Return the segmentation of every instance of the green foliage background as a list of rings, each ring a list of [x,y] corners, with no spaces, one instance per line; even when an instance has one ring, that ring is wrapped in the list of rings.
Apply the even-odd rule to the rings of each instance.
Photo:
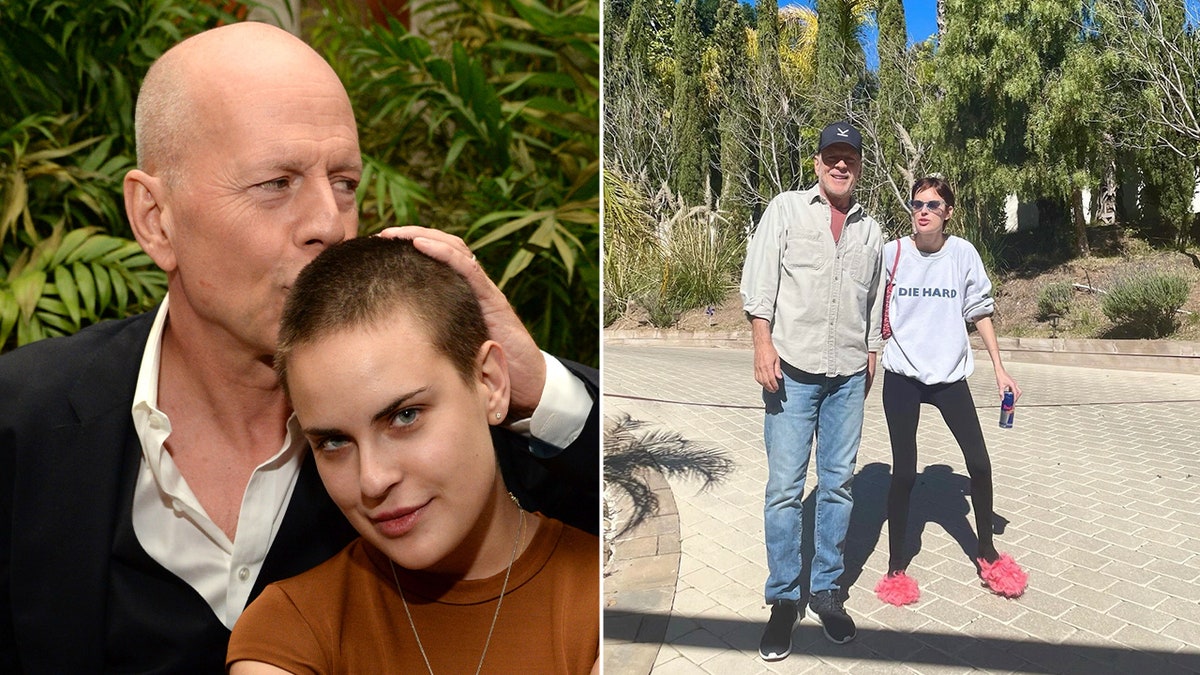
[[[423,224],[463,236],[545,350],[595,366],[599,347],[599,4],[527,0],[432,2],[422,6],[433,16],[418,37],[396,23],[367,26],[349,1],[323,0],[304,37],[329,59],[342,78],[356,108],[366,169],[359,194],[364,235],[395,224]],[[13,0],[0,7],[0,162],[0,350],[73,331],[102,319],[119,317],[151,308],[165,293],[165,277],[131,240],[122,205],[121,180],[134,163],[133,106],[140,79],[154,59],[180,39],[234,18],[203,4],[161,0],[95,0],[79,3],[56,0]]]

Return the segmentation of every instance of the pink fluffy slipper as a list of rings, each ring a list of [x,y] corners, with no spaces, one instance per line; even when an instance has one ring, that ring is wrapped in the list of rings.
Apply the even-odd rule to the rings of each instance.
[[[874,590],[876,595],[882,601],[897,606],[901,606],[916,602],[919,598],[920,594],[917,582],[914,578],[907,576],[902,570],[885,576],[877,584]]]
[[[1027,585],[1028,575],[1008,554],[1000,554],[999,558],[993,563],[989,563],[982,558],[976,559],[980,566],[980,576],[987,587],[993,592],[1004,597],[1013,598],[1020,596],[1024,591]]]

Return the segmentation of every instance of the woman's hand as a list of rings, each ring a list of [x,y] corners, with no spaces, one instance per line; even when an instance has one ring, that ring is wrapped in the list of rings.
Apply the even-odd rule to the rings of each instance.
[[[1005,369],[1001,368],[996,370],[996,380],[1001,400],[1006,390],[1012,390],[1014,397],[1014,403],[1019,400],[1021,393],[1021,389],[1014,379],[1009,375]]]

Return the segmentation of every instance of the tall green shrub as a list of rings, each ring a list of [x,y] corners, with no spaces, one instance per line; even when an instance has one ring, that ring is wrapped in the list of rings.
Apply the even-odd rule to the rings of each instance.
[[[604,263],[604,324],[608,325],[620,317],[630,302],[659,293],[662,285],[663,253],[650,218],[647,198],[640,189],[639,183],[629,180],[614,169],[606,167],[604,171],[604,216],[605,228]]]
[[[674,162],[674,169],[671,175],[671,187],[689,206],[705,204],[709,170],[708,121],[701,71],[703,41],[696,14],[696,0],[679,0],[677,7],[674,29],[675,70],[674,101],[671,110],[671,150]]]
[[[747,29],[738,0],[721,0],[717,15],[718,19],[714,41],[718,50],[718,64],[722,97],[718,123],[720,140],[719,164],[722,180],[720,205],[735,231],[752,228],[752,206],[754,202],[754,158],[750,151],[751,136],[744,127],[751,118],[750,96],[754,93],[746,84],[752,73],[747,44]]]
[[[723,302],[733,288],[744,257],[744,242],[727,228],[715,226],[703,213],[699,217],[683,218],[673,226],[667,249],[668,262],[671,272],[668,293],[673,305],[685,310]]]

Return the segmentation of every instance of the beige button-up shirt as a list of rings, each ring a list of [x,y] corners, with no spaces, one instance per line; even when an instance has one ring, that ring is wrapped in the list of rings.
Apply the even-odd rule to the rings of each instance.
[[[881,324],[884,279],[881,260],[883,237],[879,224],[856,203],[849,210],[840,240],[835,244],[830,230],[831,210],[816,185],[808,190],[781,193],[771,200],[747,248],[740,289],[745,312],[770,322],[772,341],[782,361],[804,372],[831,377],[856,374],[867,367],[868,353],[882,350]]]

